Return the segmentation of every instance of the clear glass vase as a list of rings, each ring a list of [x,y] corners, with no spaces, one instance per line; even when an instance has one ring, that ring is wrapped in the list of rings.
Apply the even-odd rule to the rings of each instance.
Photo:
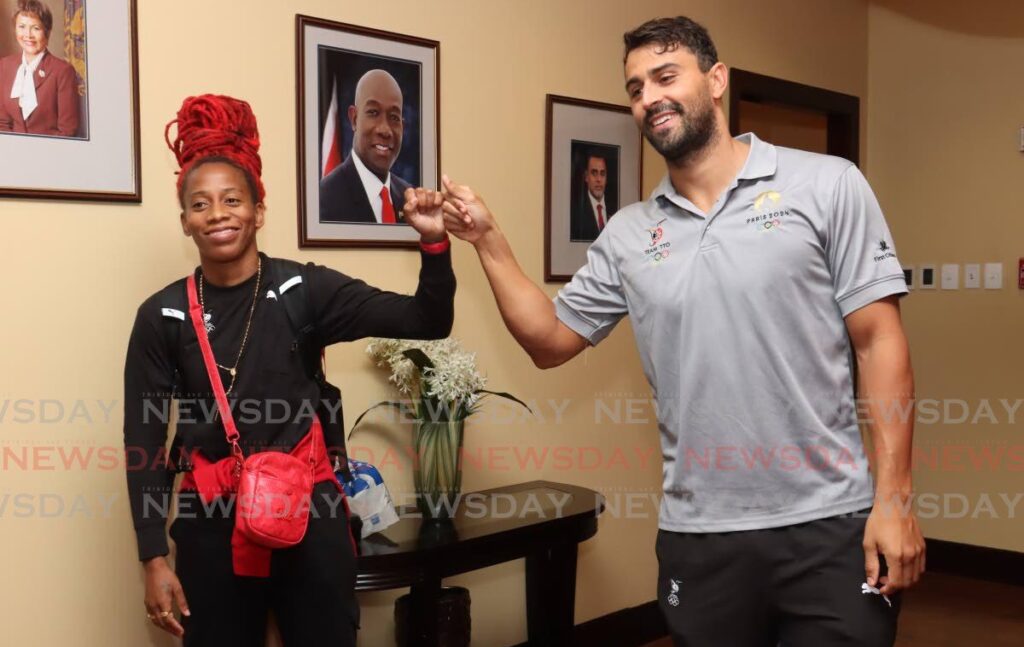
[[[461,488],[462,465],[461,465],[464,419],[445,421],[432,421],[420,420],[415,423],[413,440],[416,457],[413,474],[417,505],[425,520],[432,519],[448,519],[454,515]]]

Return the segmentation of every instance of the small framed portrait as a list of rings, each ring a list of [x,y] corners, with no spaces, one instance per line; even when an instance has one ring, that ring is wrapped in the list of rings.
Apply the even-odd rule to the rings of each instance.
[[[439,187],[439,42],[297,15],[297,47],[299,247],[417,247],[418,235],[402,218],[406,189],[413,187]]]
[[[642,182],[642,153],[641,136],[628,107],[547,94],[546,103],[546,192],[545,215],[545,282],[567,282],[586,261],[587,250],[622,206],[639,201]]]
[[[18,164],[0,164],[0,196],[31,198],[141,202],[139,134],[136,0],[0,0],[0,145],[5,160],[18,160]]]

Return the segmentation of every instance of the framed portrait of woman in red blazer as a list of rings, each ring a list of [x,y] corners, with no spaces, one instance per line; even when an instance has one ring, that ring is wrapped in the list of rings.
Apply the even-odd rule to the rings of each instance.
[[[19,163],[0,165],[0,197],[91,200],[140,201],[135,0],[0,0],[0,142],[5,158]],[[85,35],[104,46],[90,49]]]

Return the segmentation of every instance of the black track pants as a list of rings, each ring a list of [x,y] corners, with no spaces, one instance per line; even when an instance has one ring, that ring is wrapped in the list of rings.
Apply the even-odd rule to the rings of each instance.
[[[867,589],[862,544],[867,511],[774,529],[706,534],[658,531],[656,550],[659,562],[658,600],[676,647],[891,647],[894,643],[900,604],[899,595],[884,597]]]
[[[238,577],[232,572],[231,543],[234,518],[219,511],[209,513],[198,503],[189,501],[187,515],[180,514],[171,526],[171,535],[177,547],[176,569],[192,614],[182,619],[185,647],[263,647],[266,635],[268,611],[274,612],[285,647],[312,647],[323,644],[339,647],[355,647],[359,612],[354,590],[356,566],[345,507],[332,483],[321,483],[316,486],[308,530],[301,543],[293,547],[273,551],[270,578]],[[187,507],[179,502],[179,509]]]

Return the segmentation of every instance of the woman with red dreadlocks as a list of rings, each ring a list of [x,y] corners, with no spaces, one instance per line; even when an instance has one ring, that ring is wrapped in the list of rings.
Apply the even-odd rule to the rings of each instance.
[[[430,339],[448,336],[452,323],[455,285],[439,193],[423,189],[407,190],[404,218],[421,236],[421,272],[415,297],[385,292],[328,268],[269,258],[257,250],[256,234],[264,222],[265,209],[257,124],[248,103],[227,97],[206,95],[187,99],[166,131],[177,125],[177,136],[167,140],[180,166],[177,184],[183,233],[194,240],[200,257],[197,270],[149,298],[139,308],[128,348],[125,372],[125,444],[131,459],[127,479],[139,555],[144,565],[146,615],[154,625],[184,639],[185,646],[244,647],[264,645],[268,611],[274,611],[285,646],[302,647],[315,644],[354,645],[359,612],[354,593],[355,555],[345,502],[327,457],[321,424],[322,406],[312,414],[310,404],[321,402],[321,383],[308,366],[288,304],[302,302],[313,325],[304,327],[316,347],[371,336]],[[303,529],[286,541],[264,533],[255,501],[270,501],[279,493],[286,501],[307,486],[306,510],[289,511],[280,519],[268,515],[271,532]],[[177,496],[177,515],[169,531],[176,544],[175,570],[169,567],[166,525],[174,478],[166,463],[184,472]],[[168,461],[164,458],[172,395],[178,401],[176,431]],[[255,481],[252,474],[295,477]],[[285,464],[300,466],[295,472],[273,472]]]

